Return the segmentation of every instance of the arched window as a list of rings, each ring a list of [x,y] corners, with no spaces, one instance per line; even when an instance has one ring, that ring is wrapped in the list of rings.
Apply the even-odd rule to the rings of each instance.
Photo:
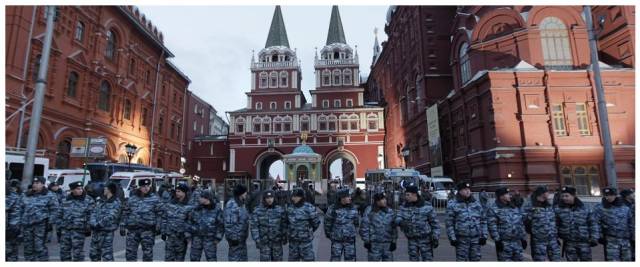
[[[268,74],[265,72],[261,72],[260,75],[259,88],[267,88],[268,86]]]
[[[341,80],[341,71],[339,70],[334,70],[333,73],[333,85],[336,86],[340,86],[342,84]]]
[[[285,71],[281,71],[280,74],[280,87],[287,87],[288,85],[288,73]]]
[[[68,80],[67,95],[69,97],[73,97],[74,99],[76,95],[76,91],[78,80],[78,75],[76,72],[72,71],[73,72],[70,72]]]
[[[346,85],[351,85],[352,83],[352,71],[348,69],[347,69],[343,71],[343,84]]]
[[[308,132],[310,130],[309,127],[309,117],[306,115],[300,117],[300,131],[303,132]]]
[[[69,168],[69,155],[71,148],[71,141],[68,137],[59,143],[57,147],[56,156],[56,160],[55,167],[58,169],[65,169]]]
[[[164,126],[164,121],[163,117],[160,117],[158,121],[158,134],[162,134]]]
[[[321,114],[318,118],[318,131],[327,131],[327,120],[326,116],[322,115]]]
[[[348,131],[349,129],[349,118],[348,116],[343,114],[344,115],[340,115],[339,119],[340,123],[340,131]]]
[[[262,120],[262,132],[264,133],[268,133],[270,132],[271,118],[269,117],[264,117]]]
[[[470,60],[469,61],[468,50],[469,48],[467,43],[463,43],[460,48],[459,52],[459,56],[460,72],[462,83],[466,83],[471,77]]]
[[[244,131],[244,125],[245,121],[244,118],[237,118],[235,122],[236,129],[236,133],[243,133]]]
[[[336,131],[337,129],[337,122],[338,120],[336,116],[335,115],[332,115],[328,116],[328,130],[331,131]]]
[[[84,25],[82,22],[78,21],[76,25],[75,36],[74,34],[74,39],[80,42],[84,41],[83,40],[84,30]]]
[[[283,132],[291,132],[292,130],[291,126],[292,124],[292,118],[289,116],[285,116],[283,120],[283,126],[282,128]]]
[[[328,70],[323,70],[322,73],[322,85],[325,86],[330,86],[331,84],[331,72]]]
[[[109,59],[113,60],[115,58],[117,42],[116,37],[113,31],[109,30],[106,35],[106,39],[107,43],[106,45],[105,56]]]
[[[540,22],[540,36],[541,40],[545,67],[553,69],[571,69],[573,64],[569,41],[568,30],[562,21],[556,17],[547,17]]]
[[[358,125],[359,127],[359,116],[355,114],[352,114],[349,118],[349,130],[352,131],[357,131],[359,130]]]
[[[124,118],[128,120],[131,120],[131,110],[132,106],[131,101],[127,99],[126,101],[125,99],[124,110]]]
[[[377,131],[378,129],[378,119],[377,115],[373,114],[369,114],[367,117],[367,129],[371,131]]]
[[[255,105],[255,109],[258,110],[262,110],[262,102],[256,102]]]
[[[256,118],[253,119],[253,127],[252,131],[255,133],[260,133],[261,131],[261,119],[256,117]]]
[[[278,73],[274,71],[270,73],[270,83],[269,87],[272,88],[277,88],[278,86]]]
[[[99,92],[98,107],[101,110],[105,111],[109,111],[110,109],[110,86],[108,82],[104,80],[101,84]]]

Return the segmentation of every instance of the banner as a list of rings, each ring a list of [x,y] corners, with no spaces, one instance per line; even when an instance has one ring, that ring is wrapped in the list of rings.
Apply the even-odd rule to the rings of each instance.
[[[69,156],[72,157],[85,157],[87,152],[88,144],[88,139],[86,138],[72,138],[71,144],[71,148]]]
[[[430,159],[431,169],[431,176],[444,176],[442,164],[443,164],[441,143],[439,127],[439,122],[437,104],[435,104],[427,109],[427,128],[429,144]]]
[[[105,138],[101,137],[97,138],[91,138],[89,139],[89,143],[87,157],[92,158],[101,158],[105,157],[106,153],[106,146],[107,142]]]

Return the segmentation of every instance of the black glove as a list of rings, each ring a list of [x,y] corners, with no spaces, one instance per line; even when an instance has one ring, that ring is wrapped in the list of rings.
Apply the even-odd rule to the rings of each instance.
[[[119,232],[120,234],[120,236],[125,237],[126,235],[126,230],[124,228],[120,228]]]
[[[482,246],[486,245],[486,243],[487,239],[483,237],[479,239],[479,244]]]
[[[504,249],[504,242],[503,244],[502,240],[497,240],[496,243],[496,249],[499,251],[503,251]]]
[[[523,250],[526,250],[528,244],[526,240],[524,239],[522,239],[521,242]]]
[[[392,252],[396,250],[397,246],[396,248],[396,243],[394,242],[393,241],[390,245],[389,251],[390,250]]]
[[[228,240],[229,246],[238,246],[240,243],[240,241],[229,239]]]
[[[162,234],[161,237],[162,240],[165,241],[166,241],[167,237],[166,234]]]
[[[596,247],[598,244],[599,243],[595,240],[590,240],[589,244],[590,244],[591,247]]]
[[[371,244],[369,243],[364,243],[364,247],[366,248],[368,252],[371,252]]]
[[[436,238],[432,238],[431,243],[432,244],[432,248],[437,248],[439,245],[439,240]]]
[[[325,237],[328,239],[332,239],[331,238],[329,233],[325,233]]]
[[[606,239],[603,237],[598,239],[598,243],[603,244],[601,245],[606,245]]]
[[[459,246],[459,241],[457,240],[451,240],[450,242],[451,246],[456,247],[457,247],[458,244]]]
[[[17,239],[17,238],[20,234],[19,229],[20,228],[16,229],[18,227],[14,227],[10,226],[6,229],[5,234],[6,232],[6,239],[9,240]]]

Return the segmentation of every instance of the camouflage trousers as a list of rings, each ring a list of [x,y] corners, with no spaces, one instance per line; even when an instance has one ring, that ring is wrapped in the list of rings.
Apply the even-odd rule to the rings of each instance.
[[[289,241],[289,254],[288,261],[313,261],[316,259],[314,254],[312,241],[307,242]]]
[[[246,241],[242,240],[237,246],[233,246],[229,245],[228,256],[228,261],[248,261]]]
[[[141,246],[143,255],[142,260],[145,261],[153,261],[153,249],[155,242],[155,235],[154,231],[150,230],[142,229],[137,229],[133,230],[127,230],[126,247],[126,253],[125,255],[126,261],[137,261],[138,251],[138,247]]]
[[[114,236],[113,231],[92,231],[90,251],[89,254],[91,261],[114,261],[113,250],[113,238]]]
[[[458,237],[457,239],[459,243],[456,247],[456,261],[480,261],[481,257],[481,247],[479,243],[479,237]]]
[[[605,261],[631,261],[631,247],[630,243],[628,239],[606,236],[605,253]]]
[[[25,261],[48,261],[48,250],[45,242],[46,240],[46,226],[44,222],[31,225],[25,225],[22,232],[23,236],[24,256]]]
[[[19,239],[15,238],[16,239],[7,239],[5,242],[5,259],[7,262],[14,261],[18,261],[18,259],[19,247],[21,243]]]
[[[371,249],[368,253],[368,261],[393,261],[393,252],[390,251],[390,242],[372,242],[371,245]]]
[[[592,261],[592,255],[590,243],[586,242],[564,241],[563,246],[564,254],[567,261]]]
[[[84,249],[85,239],[84,231],[80,230],[73,230],[61,229],[60,252],[60,261],[85,261]]]
[[[197,236],[193,236],[191,243],[190,256],[190,261],[200,261],[204,250],[206,261],[217,261],[217,242],[215,237]]]
[[[167,235],[165,243],[165,261],[185,261],[186,252],[188,243],[187,239],[184,238],[183,235]]]
[[[524,253],[521,240],[503,240],[503,249],[499,251],[497,249],[497,257],[498,261],[523,261],[524,259],[523,253]]]
[[[531,244],[531,248],[533,261],[545,261],[547,258],[551,261],[561,261],[561,251],[559,243],[557,239],[543,240],[538,240],[532,239]]]
[[[343,257],[345,261],[356,261],[355,239],[352,241],[332,241],[331,246],[331,261],[340,261]]]
[[[433,261],[433,251],[431,243],[427,238],[413,238],[408,240],[408,252],[410,261]]]
[[[275,243],[270,243],[262,245],[259,246],[260,256],[260,261],[266,261],[264,262],[273,261],[283,261],[283,248],[281,243],[277,242]]]

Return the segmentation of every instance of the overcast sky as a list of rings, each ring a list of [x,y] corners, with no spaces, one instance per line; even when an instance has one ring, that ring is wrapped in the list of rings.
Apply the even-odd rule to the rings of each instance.
[[[163,32],[165,44],[175,56],[171,60],[192,80],[189,89],[204,100],[213,105],[220,116],[226,119],[224,112],[240,109],[246,106],[246,92],[250,91],[250,71],[251,51],[255,50],[256,54],[264,47],[275,6],[139,6],[140,10]],[[302,66],[302,87],[309,103],[310,99],[308,91],[315,87],[313,63],[316,46],[319,50],[325,45],[332,6],[281,6],[290,47],[296,50]],[[361,76],[369,74],[374,40],[373,28],[378,27],[378,38],[380,43],[385,40],[384,25],[388,6],[339,6],[347,43],[358,50]]]

